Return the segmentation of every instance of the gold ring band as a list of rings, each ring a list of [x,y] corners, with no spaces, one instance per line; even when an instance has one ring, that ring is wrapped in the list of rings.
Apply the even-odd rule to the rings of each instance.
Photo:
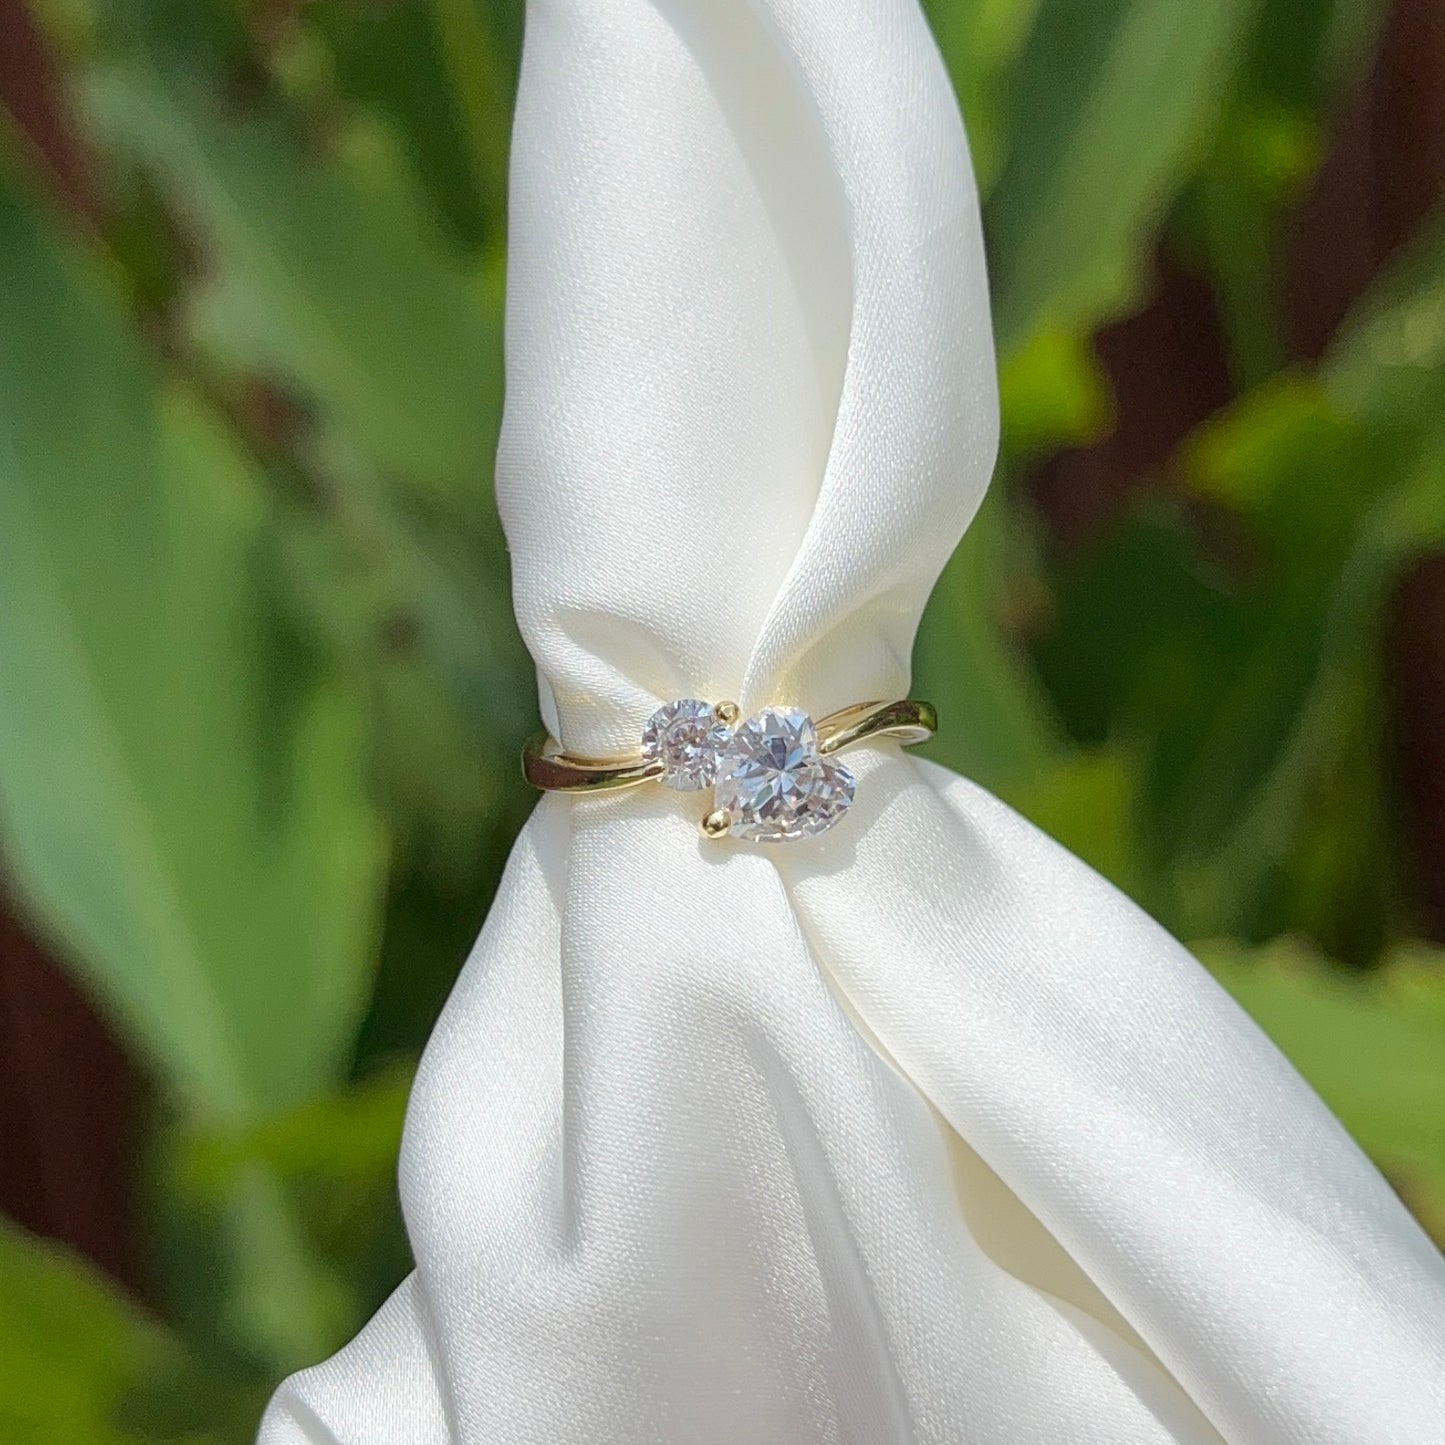
[[[666,769],[663,760],[638,757],[611,760],[586,758],[559,751],[545,731],[527,740],[521,761],[526,780],[539,790],[576,793],[625,789],[661,779]],[[825,756],[880,738],[892,738],[909,747],[926,741],[936,733],[938,724],[935,708],[929,702],[909,699],[887,702],[867,702],[846,707],[817,720],[818,752]],[[739,709],[725,702],[715,709],[721,719],[736,720]]]

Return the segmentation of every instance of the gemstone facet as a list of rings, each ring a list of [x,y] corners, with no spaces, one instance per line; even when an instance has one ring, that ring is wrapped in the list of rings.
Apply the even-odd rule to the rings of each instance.
[[[666,767],[660,781],[667,787],[682,791],[697,791],[712,785],[715,777],[718,757],[733,735],[730,727],[720,720],[712,704],[694,699],[681,699],[667,704],[652,715],[643,731],[641,749],[644,759],[651,761],[661,760]]]
[[[819,835],[837,823],[854,800],[855,780],[851,772],[819,754],[816,727],[808,714],[798,708],[765,708],[740,725],[722,751],[716,766],[715,807],[729,815],[729,832],[736,837],[760,841],[783,841]]]

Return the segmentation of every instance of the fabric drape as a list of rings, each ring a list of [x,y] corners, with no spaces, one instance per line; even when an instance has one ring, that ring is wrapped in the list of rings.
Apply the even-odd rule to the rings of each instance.
[[[1381,1178],[1274,1048],[1178,944],[1098,876],[975,785],[887,746],[856,753],[857,804],[821,839],[769,847],[699,837],[699,797],[649,788],[602,798],[545,797],[519,838],[488,920],[428,1046],[410,1104],[400,1178],[416,1270],[351,1346],[280,1389],[260,1434],[269,1445],[1158,1445],[1434,1445],[1445,1440],[1445,1266]],[[862,699],[906,696],[912,638],[928,592],[979,503],[993,462],[998,418],[978,208],[962,126],[941,61],[913,0],[530,0],[513,152],[506,409],[497,480],[521,628],[538,665],[543,718],[565,747],[590,756],[630,751],[652,709],[676,696],[800,705],[817,715]]]

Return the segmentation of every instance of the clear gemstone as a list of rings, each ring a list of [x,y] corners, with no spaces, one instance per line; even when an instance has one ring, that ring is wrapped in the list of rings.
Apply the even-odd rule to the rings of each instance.
[[[739,726],[718,762],[714,805],[730,815],[729,831],[735,836],[760,841],[779,841],[814,836],[833,826],[853,803],[855,777],[844,767],[818,755],[816,729],[809,715],[797,708],[766,708]]]
[[[719,754],[732,738],[732,729],[717,719],[711,704],[695,699],[682,699],[667,704],[654,713],[644,728],[641,749],[643,757],[650,761],[662,759],[666,769],[661,779],[665,786],[682,791],[698,791],[713,784]]]

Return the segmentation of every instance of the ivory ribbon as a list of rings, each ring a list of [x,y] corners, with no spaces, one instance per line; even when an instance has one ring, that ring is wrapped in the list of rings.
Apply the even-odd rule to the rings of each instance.
[[[765,848],[699,838],[699,798],[650,788],[605,798],[547,797],[519,839],[491,914],[425,1054],[410,1107],[400,1174],[416,1270],[351,1347],[281,1387],[260,1433],[264,1445],[815,1445],[1429,1444],[1445,1441],[1445,1267],[1384,1182],[1279,1054],[1183,950],[1111,886],[976,786],[885,747],[856,754],[858,803],[823,839]],[[912,635],[932,584],[979,502],[994,458],[997,410],[977,204],[960,116],[915,0],[531,0],[514,146],[506,417],[498,473],[520,624],[540,670],[544,717],[566,747],[592,756],[631,749],[652,709],[678,695],[806,705],[816,716],[857,700],[907,695]]]

